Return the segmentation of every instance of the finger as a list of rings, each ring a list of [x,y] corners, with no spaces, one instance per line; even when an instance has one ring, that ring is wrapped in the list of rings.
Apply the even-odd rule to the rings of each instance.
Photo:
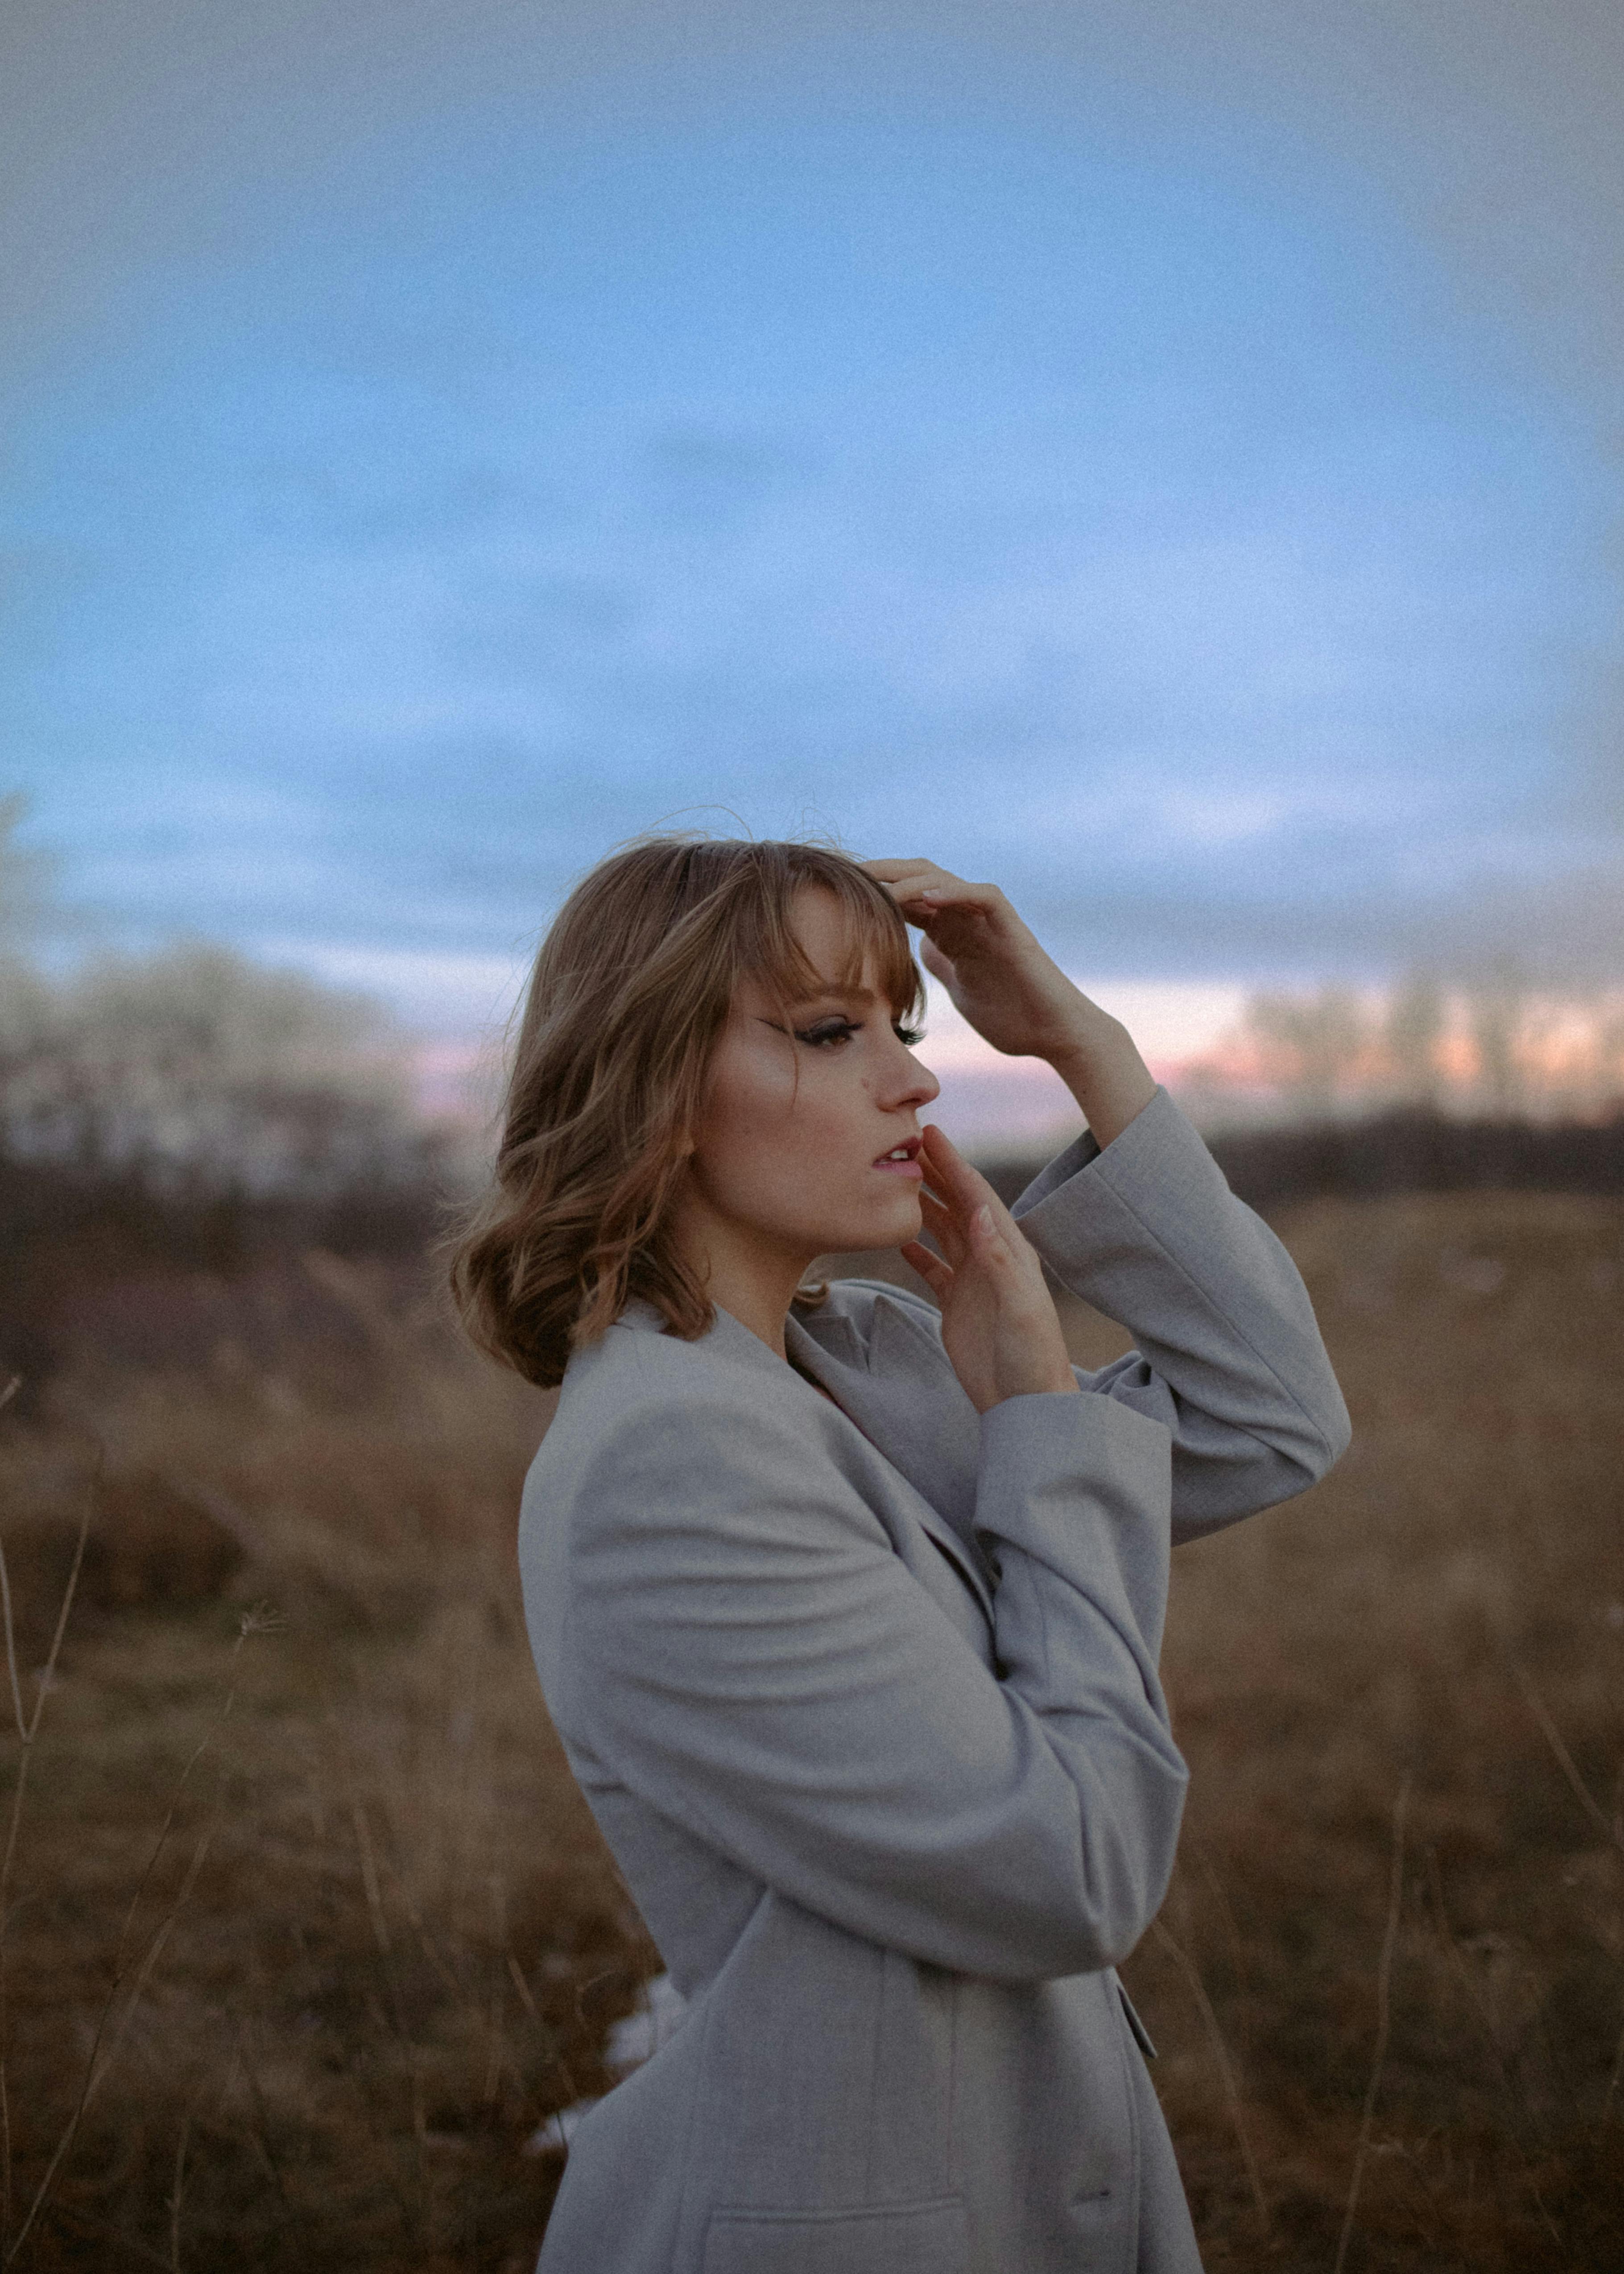
[[[930,975],[951,989],[957,983],[957,968],[951,959],[927,935],[922,941],[919,951],[920,960]]]
[[[926,1187],[950,1215],[961,1235],[969,1213],[983,1197],[976,1188],[974,1171],[935,1124],[926,1124],[921,1134],[921,1157],[926,1173]]]
[[[969,1260],[988,1261],[994,1253],[1013,1263],[1030,1253],[1020,1229],[990,1183],[959,1156],[954,1156],[962,1179],[950,1186],[946,1178],[941,1178],[944,1198],[936,1204],[943,1210],[941,1222],[928,1216],[925,1226],[945,1249],[951,1238],[956,1245],[948,1250],[957,1269]],[[989,1229],[983,1238],[974,1228],[984,1211]]]
[[[880,860],[859,864],[889,889],[901,906],[918,909],[921,914],[951,907],[972,908],[988,904],[989,896],[996,896],[997,887],[971,884],[934,862],[918,860]]]
[[[995,1214],[996,1201],[981,1203],[969,1216],[966,1239],[972,1257],[981,1267],[1004,1272],[1012,1268],[1018,1258],[1010,1233],[1015,1230],[1011,1224],[1009,1232]]]
[[[903,1259],[913,1268],[939,1298],[944,1298],[953,1283],[954,1274],[951,1268],[921,1242],[910,1241],[903,1245],[898,1251]]]
[[[898,904],[909,905],[934,885],[944,882],[945,874],[936,864],[921,862],[887,862],[863,864]]]
[[[903,906],[927,908],[935,914],[957,913],[983,914],[989,916],[1007,905],[1000,887],[989,883],[967,881],[934,864],[908,865],[894,864],[898,873],[893,877],[881,879]]]
[[[955,1269],[962,1269],[976,1252],[970,1228],[978,1201],[953,1209],[937,1200],[929,1209],[921,1209],[923,1217],[922,1236],[929,1236]]]
[[[921,1190],[921,1201],[924,1227],[944,1249],[950,1262],[956,1265],[962,1261],[966,1250],[966,1241],[961,1226],[950,1209],[936,1196]]]
[[[990,1203],[996,1216],[1013,1224],[992,1186],[955,1148],[937,1124],[927,1123],[921,1134],[928,1176],[962,1227],[978,1207]]]
[[[922,856],[905,858],[882,858],[861,862],[857,864],[878,882],[889,885],[932,877],[944,882],[958,881],[940,865]]]
[[[944,1224],[957,1234],[963,1229],[948,1193],[926,1185],[921,1186],[919,1198],[929,1229],[934,1231]]]

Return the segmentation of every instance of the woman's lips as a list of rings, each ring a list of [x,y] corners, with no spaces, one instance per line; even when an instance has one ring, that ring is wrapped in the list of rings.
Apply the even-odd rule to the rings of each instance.
[[[917,1136],[891,1149],[891,1154],[883,1155],[872,1164],[876,1169],[920,1182],[923,1182],[924,1168],[919,1157],[922,1142]],[[903,1157],[891,1157],[892,1153]]]

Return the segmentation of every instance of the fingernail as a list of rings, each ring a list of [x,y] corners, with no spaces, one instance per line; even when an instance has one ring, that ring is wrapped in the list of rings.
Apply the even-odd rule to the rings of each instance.
[[[977,1211],[976,1221],[979,1228],[985,1231],[991,1231],[993,1222],[989,1207],[983,1203]]]

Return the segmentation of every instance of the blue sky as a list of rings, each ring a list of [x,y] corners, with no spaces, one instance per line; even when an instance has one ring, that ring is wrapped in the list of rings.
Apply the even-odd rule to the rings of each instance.
[[[1619,422],[1554,277],[1542,309],[1427,207],[1402,121],[1218,74],[1149,69],[1142,43],[1062,70],[990,35],[906,45],[849,26],[801,49],[758,41],[749,72],[590,56],[555,87],[463,54],[453,86],[399,62],[350,114],[305,72],[196,98],[254,132],[179,134],[169,165],[127,155],[107,193],[102,251],[38,294],[0,357],[10,440],[0,471],[11,598],[0,623],[5,779],[32,795],[31,839],[57,849],[76,937],[142,941],[190,930],[380,987],[425,1028],[465,1025],[578,870],[631,831],[683,817],[773,834],[831,829],[859,854],[921,851],[1004,883],[1071,968],[1109,981],[1214,987],[1471,965],[1511,945],[1538,972],[1616,977]],[[192,67],[177,32],[172,67],[129,95],[153,119]],[[94,67],[60,47],[33,57],[42,83]]]

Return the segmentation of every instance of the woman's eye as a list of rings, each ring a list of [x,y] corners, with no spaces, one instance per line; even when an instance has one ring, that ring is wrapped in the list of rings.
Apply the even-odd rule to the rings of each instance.
[[[897,1037],[906,1047],[912,1048],[916,1046],[925,1039],[925,1029],[898,1024],[892,1028]]]
[[[853,1022],[843,1019],[825,1022],[798,1033],[798,1039],[815,1047],[845,1042],[858,1031]]]

